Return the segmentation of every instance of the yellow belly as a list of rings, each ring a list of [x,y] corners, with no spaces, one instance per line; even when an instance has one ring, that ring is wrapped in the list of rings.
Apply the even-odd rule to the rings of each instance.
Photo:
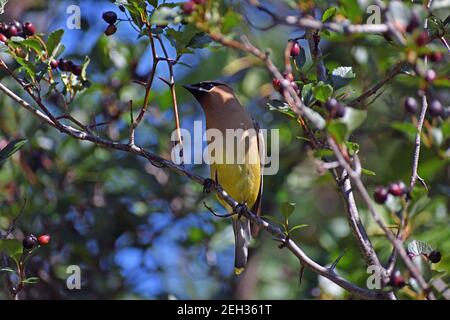
[[[259,162],[255,164],[250,164],[246,163],[242,164],[211,164],[211,178],[215,180],[217,170],[217,178],[219,183],[226,192],[234,199],[240,203],[246,203],[248,208],[252,208],[255,203],[258,196],[261,181],[260,170],[260,164]],[[231,207],[219,198],[220,203],[231,213]]]

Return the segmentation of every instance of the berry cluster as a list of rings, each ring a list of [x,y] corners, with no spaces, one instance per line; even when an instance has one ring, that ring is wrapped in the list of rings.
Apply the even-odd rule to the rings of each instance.
[[[39,245],[40,246],[47,245],[50,241],[51,238],[49,234],[45,234],[38,237],[32,234],[30,234],[25,237],[22,244],[23,244],[24,249],[29,250],[30,250]]]
[[[408,192],[406,185],[404,183],[400,181],[401,182],[395,182],[390,184],[387,188],[383,186],[379,186],[375,189],[374,194],[374,198],[376,203],[383,204],[387,201],[388,194],[390,194],[395,197],[401,197],[409,193]]]
[[[65,59],[60,59],[58,60],[52,60],[50,63],[51,69],[55,69],[59,67],[59,70],[65,72],[70,72],[77,76],[81,76],[82,72],[82,68],[81,66],[74,63],[73,61]]]
[[[434,99],[429,103],[428,110],[429,114],[433,117],[441,117],[445,119],[448,117],[449,111],[450,110],[445,109],[440,101],[436,99]],[[419,107],[418,103],[415,98],[411,97],[407,97],[404,101],[404,107],[407,112],[413,114],[417,114]]]
[[[193,13],[196,7],[196,5],[201,5],[205,3],[205,0],[193,0],[183,3],[182,8],[183,13],[187,15],[189,15]]]
[[[116,25],[115,25],[117,21],[117,15],[115,12],[111,11],[107,11],[103,13],[102,17],[105,22],[109,24],[108,25],[104,33],[105,33],[106,36],[110,36],[116,33],[117,29]]]
[[[8,24],[2,23],[0,21],[0,42],[6,43],[5,42],[12,37],[18,36],[19,37],[26,38],[30,36],[33,36],[36,32],[35,26],[30,22],[26,22],[22,24],[18,21],[14,21]]]

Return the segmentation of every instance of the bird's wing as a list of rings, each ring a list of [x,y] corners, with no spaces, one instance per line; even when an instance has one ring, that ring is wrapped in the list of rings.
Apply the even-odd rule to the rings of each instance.
[[[252,118],[254,127],[256,131],[257,135],[258,149],[260,155],[261,169],[261,174],[260,185],[258,195],[255,203],[251,210],[259,216],[261,216],[261,207],[263,188],[263,173],[265,150],[264,138],[261,131],[259,124],[256,120]],[[252,238],[256,238],[259,232],[259,225],[252,223],[251,228]]]

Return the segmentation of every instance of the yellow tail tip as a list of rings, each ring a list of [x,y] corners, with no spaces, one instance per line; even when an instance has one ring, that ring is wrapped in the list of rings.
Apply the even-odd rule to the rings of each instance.
[[[234,271],[235,275],[240,275],[244,270],[244,268],[234,268]]]

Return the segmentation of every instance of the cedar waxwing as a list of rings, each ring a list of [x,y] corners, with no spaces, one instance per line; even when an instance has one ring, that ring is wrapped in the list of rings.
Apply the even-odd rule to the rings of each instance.
[[[261,157],[264,153],[264,143],[258,124],[239,102],[231,88],[225,84],[217,82],[202,82],[197,84],[185,86],[194,96],[201,105],[205,114],[209,155],[211,179],[219,183],[230,196],[241,204],[245,204],[255,213],[260,215],[261,201],[263,180],[262,176]],[[246,265],[248,254],[248,247],[251,235],[256,238],[258,231],[258,225],[250,226],[250,222],[246,218],[233,215],[232,219],[235,238],[235,266],[234,271],[236,275],[241,274]],[[210,129],[216,129],[223,137],[222,144],[213,149],[212,145],[217,142],[211,138]],[[227,139],[227,129],[235,134],[234,139]],[[219,202],[230,212],[233,210],[224,202],[219,198]],[[232,144],[233,148],[227,147]]]

